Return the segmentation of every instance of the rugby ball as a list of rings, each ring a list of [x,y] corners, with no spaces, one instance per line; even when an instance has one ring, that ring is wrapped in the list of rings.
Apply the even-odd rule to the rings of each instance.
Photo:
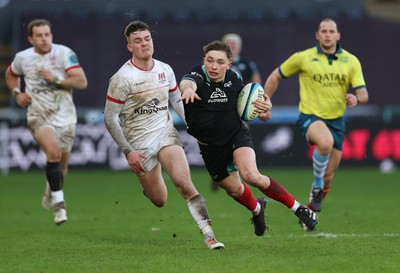
[[[259,116],[259,112],[257,112],[254,103],[257,100],[265,100],[263,96],[264,94],[264,89],[260,84],[256,83],[247,83],[242,89],[239,93],[237,101],[237,110],[239,115],[242,120],[247,121],[251,121],[255,119]]]

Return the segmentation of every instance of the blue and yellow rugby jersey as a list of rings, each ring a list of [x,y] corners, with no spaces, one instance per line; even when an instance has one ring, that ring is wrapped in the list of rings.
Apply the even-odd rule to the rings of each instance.
[[[335,54],[325,54],[317,43],[317,46],[294,54],[287,59],[279,68],[279,72],[283,78],[287,78],[299,72],[300,95],[299,112],[306,114],[312,114],[325,119],[334,119],[343,116],[346,109],[346,104],[345,95],[349,89],[350,84],[354,89],[365,87],[365,83],[360,62],[355,56],[345,50],[344,51],[338,43],[337,49]]]

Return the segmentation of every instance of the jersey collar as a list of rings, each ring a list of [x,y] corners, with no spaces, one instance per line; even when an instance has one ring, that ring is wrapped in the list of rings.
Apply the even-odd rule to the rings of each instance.
[[[321,48],[319,43],[318,42],[316,46],[318,54],[322,54],[326,55],[327,58],[330,65],[334,63],[333,62],[334,60],[338,60],[338,56],[335,55],[338,53],[342,53],[342,48],[339,42],[338,41],[336,45],[336,49],[335,53],[331,54],[325,53]]]
[[[340,43],[338,41],[336,45],[336,50],[334,54],[338,53],[342,53],[342,47]],[[321,48],[319,43],[318,42],[316,46],[318,54],[326,54]],[[329,55],[328,53],[327,55]]]

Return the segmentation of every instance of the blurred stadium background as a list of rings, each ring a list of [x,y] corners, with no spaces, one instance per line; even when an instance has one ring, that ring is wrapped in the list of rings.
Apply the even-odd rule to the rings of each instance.
[[[100,168],[123,169],[127,168],[124,158],[104,128],[102,112],[109,78],[130,56],[126,48],[123,32],[127,23],[136,19],[141,19],[149,23],[154,31],[155,57],[170,64],[174,69],[178,80],[196,63],[202,60],[202,46],[211,40],[219,39],[227,32],[236,32],[243,37],[243,56],[255,60],[265,82],[268,74],[292,53],[315,45],[314,33],[320,20],[328,16],[337,21],[341,32],[343,47],[358,56],[361,61],[370,97],[370,104],[349,110],[346,115],[348,131],[346,137],[342,166],[359,166],[382,167],[382,171],[394,171],[400,160],[400,93],[397,81],[400,58],[397,52],[400,45],[400,0],[277,0],[273,1],[251,0],[244,1],[232,0],[165,1],[89,0],[0,0],[0,169],[4,175],[11,170],[27,170],[45,166],[45,157],[38,149],[25,125],[27,110],[17,107],[5,84],[4,73],[16,52],[28,47],[26,26],[29,21],[38,17],[48,18],[53,24],[54,42],[68,45],[76,52],[89,80],[89,88],[83,92],[77,91],[74,95],[79,115],[76,139],[71,159],[71,168]],[[294,123],[297,117],[298,88],[296,76],[284,82],[273,99],[273,119],[267,125],[257,121],[251,123],[260,167],[295,167],[310,166],[309,149]],[[202,166],[202,160],[193,138],[186,134],[183,124],[176,116],[175,122],[185,143],[187,153],[191,166]]]

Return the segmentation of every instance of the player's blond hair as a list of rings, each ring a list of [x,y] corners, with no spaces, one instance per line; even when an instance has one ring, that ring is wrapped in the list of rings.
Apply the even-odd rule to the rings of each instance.
[[[238,34],[234,33],[227,33],[229,34],[225,34],[222,38],[222,41],[226,43],[231,40],[234,41],[241,46],[242,44],[242,39]]]

